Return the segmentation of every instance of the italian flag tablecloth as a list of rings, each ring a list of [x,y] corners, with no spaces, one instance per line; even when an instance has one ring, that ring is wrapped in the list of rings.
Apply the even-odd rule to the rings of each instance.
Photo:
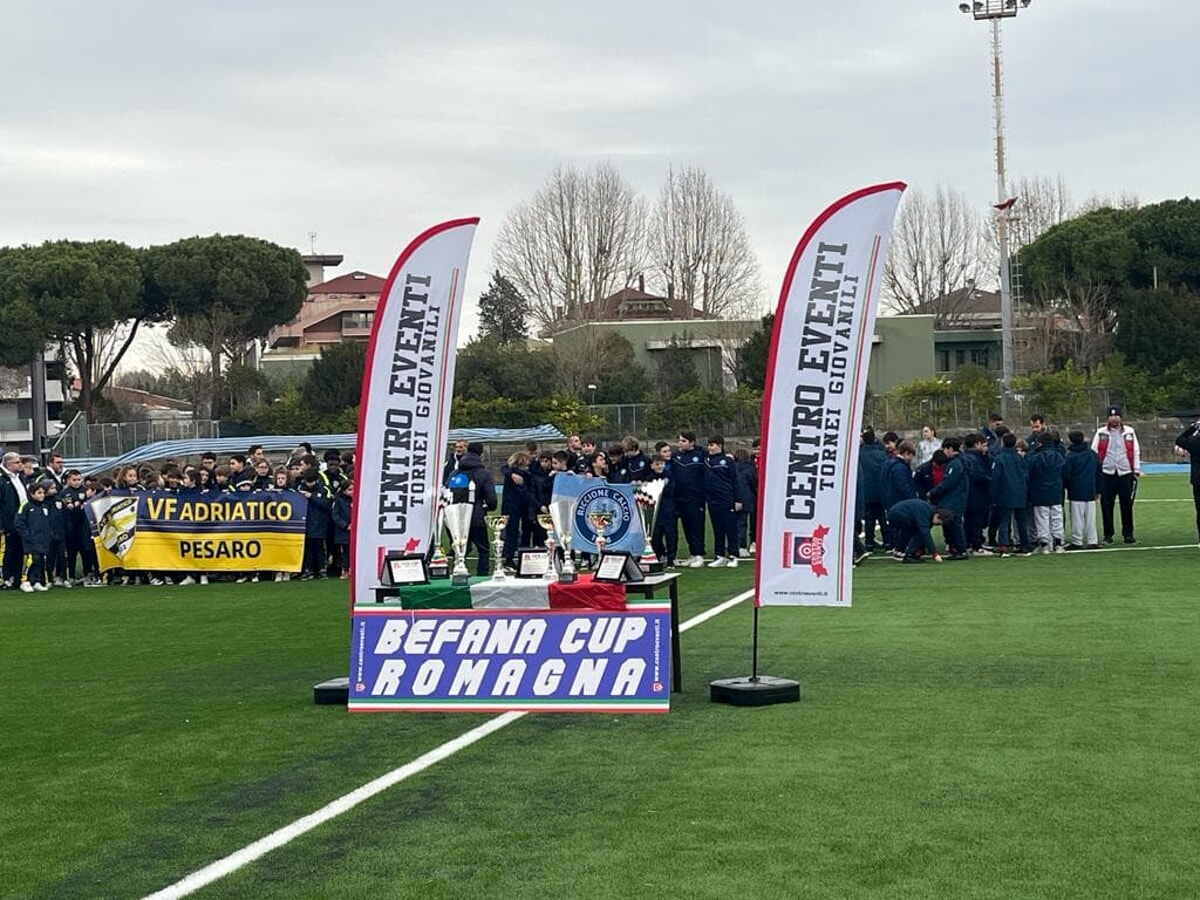
[[[503,581],[475,577],[468,586],[452,586],[447,579],[436,580],[424,585],[411,585],[400,588],[400,599],[403,609],[577,609],[622,610],[626,608],[625,590],[621,584],[593,581],[591,574],[582,574],[577,582],[570,584],[534,579],[507,578]]]

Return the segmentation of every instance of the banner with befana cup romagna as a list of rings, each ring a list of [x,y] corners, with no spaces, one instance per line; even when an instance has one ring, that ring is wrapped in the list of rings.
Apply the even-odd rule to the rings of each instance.
[[[132,492],[115,490],[88,499],[85,509],[101,569],[168,571],[268,571],[299,572],[303,558],[307,499],[293,490],[238,493],[179,494],[167,491]]]

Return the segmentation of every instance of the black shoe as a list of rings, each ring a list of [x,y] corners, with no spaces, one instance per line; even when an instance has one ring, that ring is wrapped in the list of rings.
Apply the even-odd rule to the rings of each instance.
[[[966,560],[970,558],[967,553],[956,553],[945,558],[951,561],[959,561]]]
[[[1133,536],[1129,536],[1124,538],[1124,544],[1136,544],[1136,540]]]
[[[902,563],[907,564],[920,564],[924,562],[924,559],[914,556],[907,556],[907,555],[902,558]]]
[[[1114,541],[1112,536],[1107,536],[1103,538],[1103,544],[1108,545],[1112,545]]]
[[[1015,555],[1019,556],[1026,557],[1032,556],[1034,551],[1031,547],[1021,547],[1016,551]]]
[[[1088,546],[1087,544],[1087,549],[1091,550],[1095,550],[1100,549],[1100,545],[1098,544],[1089,544]]]
[[[1084,549],[1083,545],[1071,544],[1067,544],[1064,549],[1067,551],[1076,551]]]
[[[864,562],[870,558],[870,552],[866,551],[855,553],[852,565],[857,566]]]

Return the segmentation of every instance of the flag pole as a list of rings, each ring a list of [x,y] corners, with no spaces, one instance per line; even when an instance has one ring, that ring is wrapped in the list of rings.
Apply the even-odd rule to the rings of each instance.
[[[904,183],[891,182],[862,188],[836,201],[814,220],[797,245],[785,275],[774,318],[764,384],[757,513],[754,614],[750,676],[712,681],[710,699],[744,707],[799,701],[799,682],[759,674],[759,606],[851,606],[852,556],[859,425],[862,418],[875,317],[890,234]]]

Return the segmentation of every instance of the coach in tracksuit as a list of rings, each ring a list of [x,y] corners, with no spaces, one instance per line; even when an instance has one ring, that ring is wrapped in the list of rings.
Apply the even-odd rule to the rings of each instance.
[[[696,446],[695,432],[685,431],[680,433],[677,453],[672,456],[671,466],[674,479],[675,513],[688,547],[689,557],[686,564],[691,567],[699,567],[704,564],[705,534],[705,453]]]
[[[1135,544],[1133,509],[1137,480],[1141,474],[1140,446],[1134,428],[1124,425],[1120,406],[1113,406],[1108,409],[1108,424],[1095,432],[1091,447],[1098,455],[1101,467],[1100,501],[1104,543],[1112,544],[1114,535],[1114,500],[1119,501],[1123,539],[1126,544]]]

